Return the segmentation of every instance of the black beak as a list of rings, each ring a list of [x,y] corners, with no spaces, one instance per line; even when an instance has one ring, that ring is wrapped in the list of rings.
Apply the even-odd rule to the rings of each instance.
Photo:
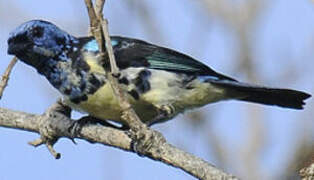
[[[17,35],[9,38],[7,42],[8,44],[8,48],[7,53],[11,55],[20,55],[22,53],[24,54],[27,49],[31,47],[32,44],[24,33],[24,34]]]
[[[18,56],[25,53],[30,46],[32,44],[28,43],[17,43],[10,41],[8,41],[8,48],[7,53],[11,55],[15,55]]]
[[[22,46],[17,44],[11,43],[10,44],[9,42],[8,47],[7,53],[11,55],[15,55],[19,52],[21,52],[22,48]]]
[[[14,53],[14,47],[12,46],[14,46],[12,41],[14,40],[11,38],[9,38],[7,42],[8,42],[8,48],[7,53],[11,55],[15,54]]]

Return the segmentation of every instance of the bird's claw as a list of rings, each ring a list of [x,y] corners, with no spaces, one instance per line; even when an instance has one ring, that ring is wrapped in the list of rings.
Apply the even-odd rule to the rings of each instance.
[[[165,104],[161,105],[155,105],[155,106],[157,110],[157,115],[153,120],[148,122],[147,125],[150,126],[153,124],[165,121],[173,117],[174,116],[176,111],[174,106],[170,104]]]
[[[149,153],[153,146],[163,142],[165,142],[165,140],[163,136],[158,132],[153,130],[147,129],[143,129],[136,132],[135,132],[132,130],[126,131],[126,134],[132,139],[131,146],[132,150],[140,156],[145,156],[145,154]]]

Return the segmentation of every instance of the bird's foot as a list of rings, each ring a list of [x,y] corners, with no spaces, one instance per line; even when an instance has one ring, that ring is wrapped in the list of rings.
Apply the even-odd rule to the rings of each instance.
[[[149,153],[150,153],[154,146],[159,146],[161,142],[162,143],[166,142],[165,138],[162,135],[162,134],[157,131],[147,128],[145,128],[135,132],[132,130],[126,131],[127,135],[132,139],[131,146],[132,146],[132,150],[140,156],[144,156]]]
[[[153,124],[165,121],[173,117],[174,116],[176,111],[175,112],[175,107],[173,105],[169,104],[165,104],[161,105],[155,105],[155,107],[157,110],[157,116],[152,120],[147,123],[148,126],[151,126]]]
[[[106,120],[99,119],[91,116],[85,116],[74,122],[72,126],[68,129],[75,138],[80,132],[83,126],[91,124],[94,125],[99,124],[103,126],[110,127],[116,129],[122,130],[126,130],[129,128],[124,125],[120,126],[115,125],[111,123]]]

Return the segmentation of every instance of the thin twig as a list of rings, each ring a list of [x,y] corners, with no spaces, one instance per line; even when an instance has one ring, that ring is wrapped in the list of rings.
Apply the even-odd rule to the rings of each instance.
[[[61,154],[55,151],[54,147],[53,149],[53,144],[48,142],[46,142],[46,146],[51,154],[56,158],[54,159],[60,159],[61,158]]]
[[[128,100],[126,92],[120,87],[116,78],[111,75],[113,74],[115,76],[119,74],[119,70],[115,60],[110,38],[107,25],[107,20],[103,18],[102,10],[103,8],[98,7],[97,13],[100,13],[96,15],[94,10],[92,0],[85,0],[90,18],[90,22],[92,33],[96,40],[98,44],[100,51],[100,56],[104,56],[106,50],[109,57],[111,70],[111,74],[107,72],[107,76],[116,97],[123,112],[122,119],[126,121],[126,122],[132,130],[137,131],[142,129],[146,129],[146,125],[141,122],[141,121],[132,108]],[[99,5],[104,5],[105,1],[103,0],[99,0],[95,3]],[[103,42],[106,42],[106,49],[103,48]],[[105,57],[100,57],[103,59]],[[98,19],[94,18],[98,17]]]
[[[112,75],[110,73],[108,77],[111,83],[112,87],[121,107],[123,114],[122,118],[127,122],[131,129],[135,130],[139,130],[143,128],[145,126],[132,108],[128,100],[126,92],[120,87],[116,78],[114,77],[119,74],[119,70],[114,57],[113,50],[112,46],[110,42],[111,42],[108,30],[107,21],[107,20],[102,21],[102,26],[106,43],[106,47],[108,54],[110,62]]]
[[[98,19],[102,19],[103,18],[102,13],[104,7],[105,1],[106,0],[96,0],[95,5],[95,9],[96,15]]]
[[[119,73],[119,69],[116,63],[115,57],[113,51],[113,49],[111,43],[111,39],[109,35],[108,27],[108,23],[107,19],[103,19],[101,23],[103,32],[104,34],[104,36],[106,44],[106,50],[107,50],[110,62],[111,72],[114,75],[118,75]]]
[[[17,57],[14,57],[11,61],[7,68],[2,77],[2,79],[0,83],[0,99],[1,99],[5,88],[6,88],[9,78],[11,72],[13,68],[17,61]]]
[[[100,22],[97,17],[95,11],[93,7],[93,4],[91,0],[85,0],[85,3],[88,11],[90,22],[90,28],[89,28],[91,33],[95,38],[97,42],[98,46],[100,50],[100,54],[102,60],[103,59],[105,50],[104,42],[104,38],[102,35],[102,30],[99,24],[100,24]],[[99,4],[98,2],[97,4]]]
[[[43,140],[44,139],[39,138],[37,139],[36,139],[32,141],[28,142],[28,144],[32,146],[37,147],[45,143]]]
[[[90,19],[90,26],[93,27],[97,27],[98,23],[97,20],[98,22],[97,16],[96,18],[96,14],[94,10],[92,1],[90,0],[85,0],[85,3],[87,7],[88,12]]]

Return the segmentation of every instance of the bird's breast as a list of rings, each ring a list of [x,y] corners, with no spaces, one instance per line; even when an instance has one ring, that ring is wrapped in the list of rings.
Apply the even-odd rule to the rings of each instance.
[[[110,83],[106,83],[93,94],[87,95],[88,99],[85,101],[81,101],[80,103],[76,104],[68,100],[66,101],[68,105],[75,109],[79,111],[85,112],[94,117],[105,120],[110,120],[118,122],[123,123],[121,119],[122,110],[118,101],[114,94],[112,89]],[[136,100],[130,95],[128,95],[128,100],[137,113],[144,122],[149,120],[156,116],[157,116],[157,112],[156,107],[151,104],[151,103],[146,101],[142,99]]]
[[[70,101],[67,101],[71,107],[80,111],[86,112],[92,116],[102,119],[114,120],[118,121],[120,118],[121,109],[119,104],[115,97],[114,97],[112,89],[109,83],[106,83],[95,92],[95,93],[87,95],[87,100],[85,101],[80,102],[76,104]]]

